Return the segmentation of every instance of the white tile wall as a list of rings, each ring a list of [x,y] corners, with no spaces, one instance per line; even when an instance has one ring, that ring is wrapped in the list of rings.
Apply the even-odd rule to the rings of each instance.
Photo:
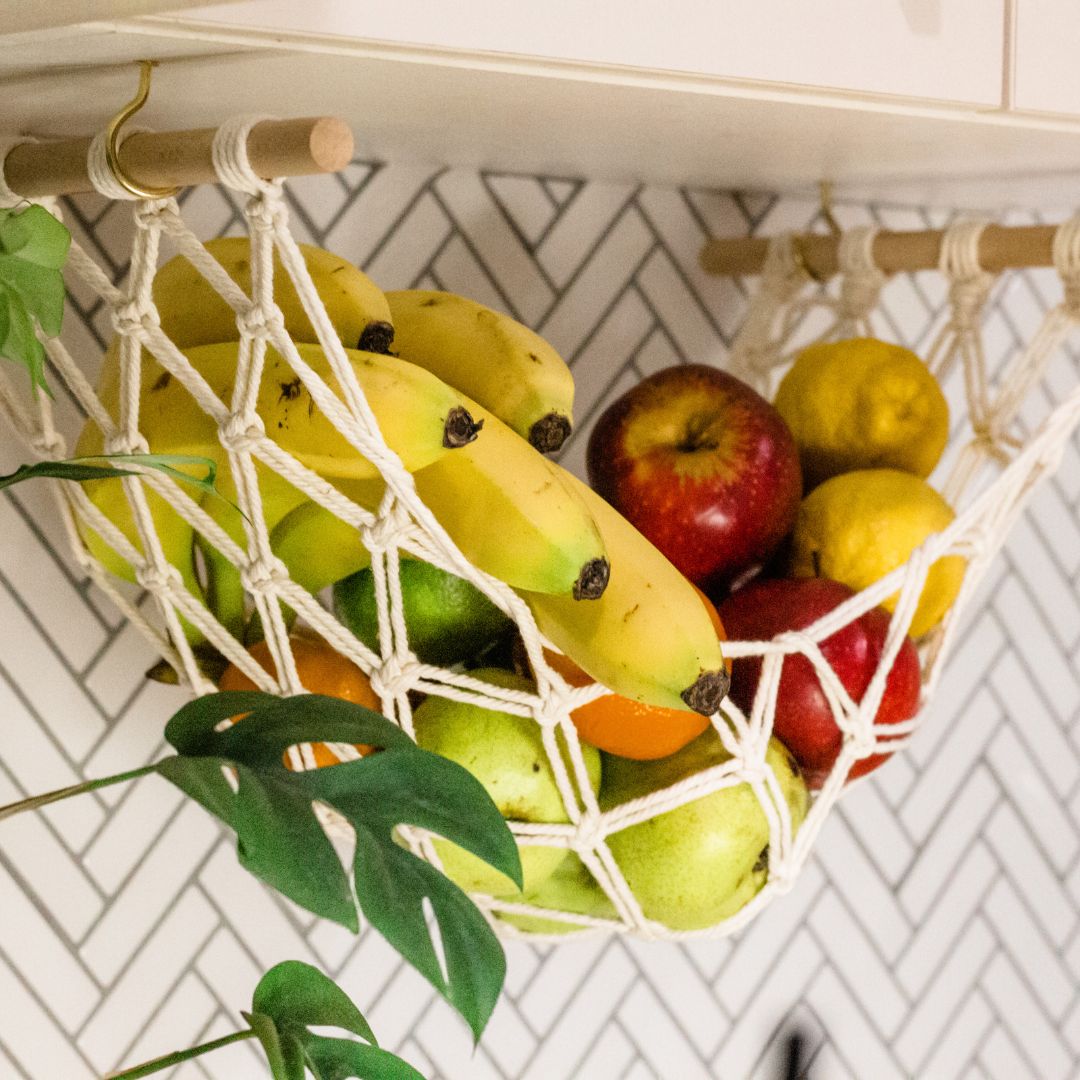
[[[736,939],[675,946],[612,941],[536,947],[511,942],[506,994],[475,1052],[461,1023],[376,935],[353,938],[290,909],[239,870],[230,841],[165,783],[151,778],[0,825],[0,1079],[78,1080],[233,1030],[260,971],[286,957],[310,960],[332,971],[365,1009],[380,1037],[430,1076],[453,1080],[586,1080],[774,1077],[778,1074],[787,1026],[798,1023],[814,1051],[813,1080],[990,1077],[1008,1080],[1077,1076],[1080,1037],[1080,452],[1070,452],[1060,474],[1044,488],[1000,557],[918,741],[840,805],[799,885]],[[427,282],[488,300],[535,323],[573,363],[580,391],[580,432],[563,459],[578,470],[589,425],[612,395],[653,369],[684,359],[720,363],[745,307],[745,283],[703,278],[693,260],[706,230],[765,232],[810,221],[816,209],[804,201],[718,192],[636,189],[621,185],[356,163],[344,176],[294,185],[295,231],[361,263],[387,288]],[[0,497],[0,801],[143,763],[159,753],[162,721],[182,700],[177,691],[143,684],[146,651],[66,563],[46,492],[25,486]],[[944,317],[942,282],[929,274],[895,280],[885,292],[882,330],[920,348]],[[1056,293],[1044,275],[1019,275],[997,291],[987,350],[1002,364]],[[127,210],[87,199],[68,208],[71,225],[119,274],[127,257]],[[246,1080],[266,1073],[246,1043],[177,1069],[180,1080]],[[237,227],[235,207],[223,193],[207,187],[188,195],[187,215],[203,236]],[[104,314],[78,291],[71,302],[66,333],[88,351],[110,331]],[[839,208],[847,223],[875,220],[907,227],[944,219],[944,212],[859,205]],[[1049,372],[1041,408],[1076,384],[1080,367],[1069,352]],[[22,452],[0,431],[0,470],[19,463]]]

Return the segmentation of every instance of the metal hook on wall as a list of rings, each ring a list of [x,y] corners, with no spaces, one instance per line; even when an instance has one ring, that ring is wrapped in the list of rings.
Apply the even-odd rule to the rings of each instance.
[[[149,96],[152,70],[156,65],[155,61],[141,59],[139,84],[135,96],[110,121],[106,129],[105,152],[109,167],[117,182],[126,190],[137,197],[146,198],[166,198],[176,193],[180,188],[153,188],[138,184],[125,173],[119,159],[119,138],[121,130],[126,123],[144,107]]]

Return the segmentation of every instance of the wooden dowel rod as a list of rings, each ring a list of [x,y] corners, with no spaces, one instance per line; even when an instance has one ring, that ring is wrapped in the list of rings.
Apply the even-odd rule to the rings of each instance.
[[[1052,246],[1057,227],[1050,225],[1017,226],[1011,227],[989,225],[982,233],[979,245],[979,262],[984,269],[994,272],[1010,268],[1052,266]],[[942,229],[904,232],[879,232],[874,240],[873,255],[875,263],[886,273],[938,268],[943,234]],[[707,272],[720,275],[752,275],[760,273],[765,262],[768,240],[763,238],[710,239],[701,250],[700,263]],[[798,240],[806,265],[813,275],[824,278],[837,274],[839,238],[831,235],[806,234]]]
[[[251,165],[261,177],[270,178],[306,175],[338,171],[351,161],[354,143],[351,131],[345,122],[332,116],[263,121],[252,127],[247,144]],[[135,132],[123,141],[119,154],[122,169],[137,183],[152,188],[182,187],[216,182],[211,151],[215,128],[169,132]],[[92,192],[87,167],[88,138],[47,143],[25,143],[12,148],[4,163],[4,172],[11,190],[28,198]]]

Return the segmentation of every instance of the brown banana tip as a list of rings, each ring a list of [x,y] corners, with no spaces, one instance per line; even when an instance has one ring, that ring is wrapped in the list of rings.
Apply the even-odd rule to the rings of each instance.
[[[681,693],[680,697],[692,710],[706,716],[711,716],[717,711],[730,688],[730,678],[725,669],[717,671],[703,671],[692,685]]]
[[[468,444],[475,440],[485,421],[475,421],[464,407],[458,406],[451,409],[448,414],[444,425],[443,446],[447,448],[459,448]]]
[[[597,558],[586,563],[574,584],[572,592],[574,600],[594,600],[600,598],[606,589],[610,574],[610,566],[606,558]]]
[[[552,412],[545,415],[535,422],[529,429],[528,440],[533,447],[542,453],[551,453],[560,449],[572,431],[572,424],[570,418],[560,413]]]
[[[358,343],[358,349],[374,353],[388,355],[395,335],[394,327],[388,322],[384,321],[372,321],[366,325],[361,334]]]

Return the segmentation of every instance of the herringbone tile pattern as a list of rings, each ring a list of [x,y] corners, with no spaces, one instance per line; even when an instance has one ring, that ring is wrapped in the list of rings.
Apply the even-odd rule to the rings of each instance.
[[[841,804],[799,886],[737,939],[677,946],[594,940],[556,948],[511,943],[508,990],[480,1047],[473,1052],[463,1025],[376,935],[351,936],[290,909],[239,870],[231,846],[204,813],[154,777],[4,823],[0,866],[0,1078],[78,1080],[233,1030],[260,972],[283,957],[306,959],[333,972],[366,1010],[380,1038],[430,1076],[454,1080],[667,1080],[769,1078],[778,1073],[783,1032],[798,1023],[815,1049],[814,1079],[1066,1078],[1077,1074],[1080,1044],[1080,446],[1074,442],[1060,471],[1021,520],[989,578],[919,740]],[[815,207],[792,199],[358,163],[338,178],[298,181],[291,187],[296,235],[351,257],[387,288],[421,284],[459,291],[509,311],[542,331],[575,366],[580,431],[564,456],[580,472],[589,425],[607,401],[647,373],[686,359],[720,363],[746,306],[747,285],[702,275],[695,256],[705,233],[768,232],[811,222]],[[180,704],[180,694],[142,679],[152,653],[69,566],[47,488],[26,485],[0,499],[0,802],[148,762],[161,750],[161,720]],[[1033,272],[999,283],[987,327],[991,365],[1004,364],[1056,297],[1052,276]],[[943,319],[944,284],[931,273],[889,284],[879,330],[919,349]],[[68,223],[110,270],[122,276],[129,239],[126,208],[88,199],[68,208]],[[177,1080],[242,1080],[265,1075],[249,1045],[241,1044],[176,1070]],[[76,288],[65,332],[91,371],[109,325],[104,312]],[[207,187],[188,194],[185,212],[202,236],[239,229],[236,207],[221,191]],[[1062,355],[1021,420],[1030,427],[1080,376],[1075,356]],[[909,228],[949,216],[904,208],[847,206],[845,220]],[[0,470],[22,460],[13,440],[0,436]],[[60,418],[74,432],[76,410],[60,395]]]

